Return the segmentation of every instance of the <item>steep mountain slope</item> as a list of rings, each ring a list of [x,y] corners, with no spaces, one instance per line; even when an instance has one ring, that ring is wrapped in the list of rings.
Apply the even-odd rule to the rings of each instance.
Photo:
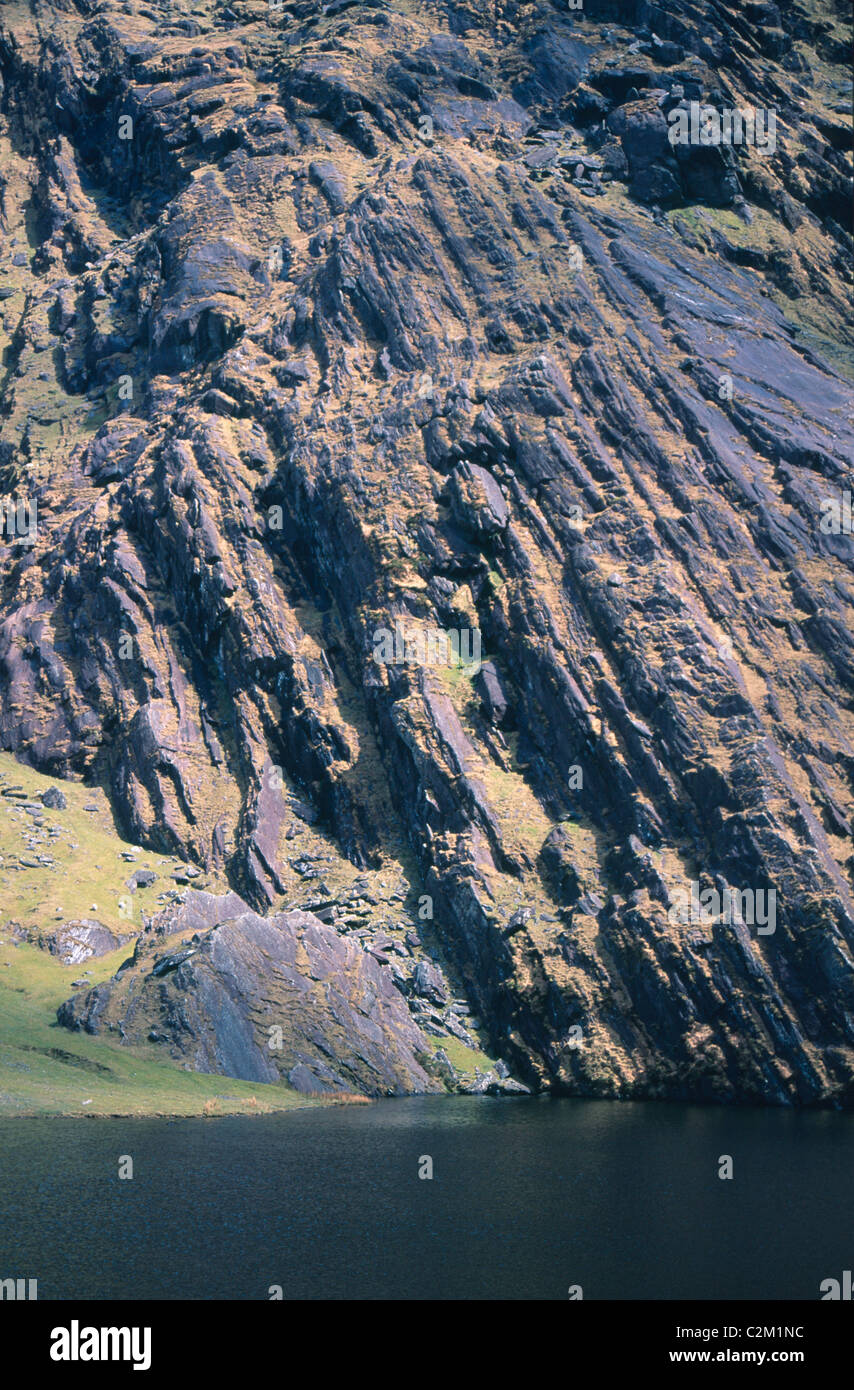
[[[485,1042],[529,1085],[586,1094],[849,1104],[854,1096],[852,590],[850,379],[854,330],[843,322],[849,273],[850,123],[842,4],[587,0],[581,10],[547,3],[353,0],[314,4],[33,1],[0,9],[3,378],[0,465],[6,498],[38,508],[5,557],[0,602],[0,745],[37,769],[102,787],[127,838],[222,876],[255,912],[315,911],[338,936],[355,935],[387,971],[400,946],[400,991],[437,1036]],[[764,138],[729,147],[691,142],[692,103],[765,114]],[[150,989],[157,926],[109,997]],[[438,1014],[413,974],[421,950],[444,961]],[[60,1012],[64,1023],[97,1027],[104,1000],[80,995]],[[474,660],[431,659],[428,637],[453,632]],[[174,1051],[187,1020],[170,1008],[155,1030]],[[455,990],[476,1014],[471,1032],[446,1005]],[[741,894],[741,920],[727,921],[727,891]]]

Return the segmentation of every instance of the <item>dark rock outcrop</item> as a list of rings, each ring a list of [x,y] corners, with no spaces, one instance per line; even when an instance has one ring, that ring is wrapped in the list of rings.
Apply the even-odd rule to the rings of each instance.
[[[390,1095],[441,1089],[417,1060],[431,1050],[387,972],[364,950],[305,912],[293,911],[262,918],[232,893],[223,899],[193,892],[182,907],[160,915],[137,945],[131,968],[124,967],[113,980],[73,997],[59,1009],[58,1019],[65,1026],[94,1033],[115,1027],[125,1043],[157,1041],[197,1070],[268,1083],[286,1080],[299,1091]],[[171,938],[165,952],[157,937]]]

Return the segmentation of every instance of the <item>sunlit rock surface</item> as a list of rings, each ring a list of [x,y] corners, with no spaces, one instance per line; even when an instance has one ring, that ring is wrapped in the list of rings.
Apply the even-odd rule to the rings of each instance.
[[[423,932],[418,949],[451,973],[483,1043],[530,1086],[594,1095],[850,1104],[854,1077],[851,408],[852,334],[845,321],[851,132],[843,5],[586,0],[582,11],[547,3],[310,3],[36,0],[0,8],[0,482],[35,524],[4,550],[0,604],[0,746],[45,772],[103,786],[126,837],[224,878],[257,915],[218,926],[193,958],[138,986],[153,1008],[168,1010],[175,981],[188,980],[194,1066],[262,1068],[257,1049],[229,1031],[228,971],[247,969],[246,996],[255,999],[257,954],[268,939],[295,973],[318,907],[349,971],[349,933],[387,957],[376,933]],[[675,144],[669,136],[694,103],[775,113],[774,146]],[[478,633],[480,663],[376,661],[377,632]],[[679,905],[733,889],[774,904],[774,922],[685,919]],[[426,1085],[399,1011],[370,1017],[385,1031],[389,1087]],[[390,1000],[374,955],[376,998]],[[353,1087],[337,1051],[329,1069]]]

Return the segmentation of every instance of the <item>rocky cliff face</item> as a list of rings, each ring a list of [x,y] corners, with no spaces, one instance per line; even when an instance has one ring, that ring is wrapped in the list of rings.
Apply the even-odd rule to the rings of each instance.
[[[0,9],[1,475],[8,506],[0,610],[0,746],[41,770],[104,787],[124,836],[225,877],[244,904],[193,956],[157,971],[145,940],[128,970],[159,1015],[149,1030],[180,1051],[173,994],[192,985],[193,1064],[220,1067],[263,990],[265,950],[297,977],[310,944],[389,1009],[363,1016],[385,1035],[385,1089],[425,1085],[406,1020],[382,982],[389,961],[356,961],[348,931],[371,948],[388,912],[403,914],[458,982],[486,1042],[528,1085],[579,1094],[849,1104],[854,1096],[854,995],[851,443],[852,330],[845,325],[851,140],[842,3],[585,0],[583,7],[512,0],[334,0],[329,4],[33,0]],[[366,1086],[364,1069],[343,1071],[340,1051],[325,1062],[336,1084]],[[68,1005],[63,1022],[92,1021],[91,1003]],[[301,1039],[284,1073],[313,1064]]]

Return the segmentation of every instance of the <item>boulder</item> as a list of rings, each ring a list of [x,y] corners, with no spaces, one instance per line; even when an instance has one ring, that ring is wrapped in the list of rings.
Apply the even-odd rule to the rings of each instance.
[[[52,786],[44,791],[40,795],[40,799],[44,806],[50,809],[59,810],[63,810],[67,808],[67,800],[64,794],[57,788]]]
[[[58,957],[64,965],[77,965],[89,958],[103,956],[120,947],[133,938],[133,933],[120,934],[112,931],[96,920],[90,919],[77,919],[65,923],[42,936],[42,940],[47,944],[50,953]]]
[[[262,919],[233,893],[220,897],[190,890],[184,904],[161,913],[141,939],[133,964],[85,995],[75,995],[58,1009],[58,1021],[66,1027],[100,1033],[109,1021],[122,1020],[122,1042],[139,1044],[154,1033],[174,1058],[188,1061],[194,1069],[259,1082],[284,1082],[306,1091],[393,1095],[438,1089],[418,1060],[433,1048],[412,1018],[389,970],[352,940],[340,936],[309,912],[293,910]],[[160,939],[180,934],[183,944],[164,951]],[[427,974],[428,987],[435,989],[432,975]]]
[[[499,485],[487,470],[475,464],[466,462],[458,466],[453,472],[449,485],[449,493],[453,514],[461,527],[478,537],[490,537],[499,533],[506,527],[508,519],[508,507]]]

